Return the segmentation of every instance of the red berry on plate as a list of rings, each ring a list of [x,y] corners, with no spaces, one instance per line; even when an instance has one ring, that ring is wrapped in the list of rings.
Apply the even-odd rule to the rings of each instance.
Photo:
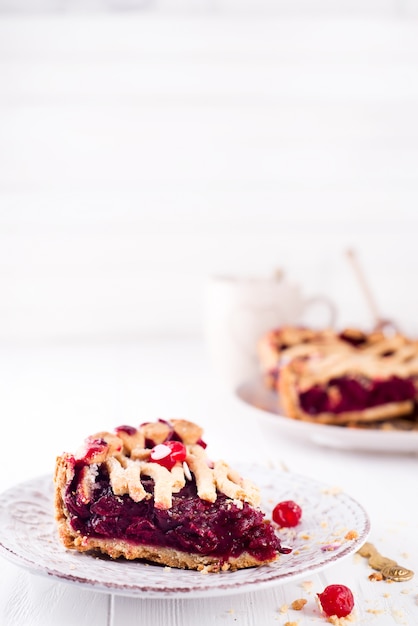
[[[338,584],[326,586],[323,592],[317,594],[323,611],[328,617],[336,615],[339,618],[348,616],[352,611],[354,607],[354,598],[350,589],[344,585]]]
[[[275,506],[272,513],[272,517],[273,521],[281,527],[292,527],[296,526],[299,522],[301,518],[302,514],[302,510],[300,506],[292,500],[280,502]]]
[[[165,467],[170,471],[178,461],[181,463],[186,460],[187,453],[186,448],[183,443],[176,441],[168,441],[164,443],[156,445],[151,451],[150,456],[150,461],[157,463]]]

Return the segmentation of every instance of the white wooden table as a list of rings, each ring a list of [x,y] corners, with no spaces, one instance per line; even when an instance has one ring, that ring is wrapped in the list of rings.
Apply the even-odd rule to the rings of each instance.
[[[203,346],[199,341],[186,340],[148,341],[99,344],[35,345],[31,347],[3,346],[0,352],[0,412],[2,416],[2,444],[0,486],[2,491],[16,483],[52,471],[55,457],[64,450],[73,449],[87,435],[99,429],[110,428],[122,422],[135,424],[147,418],[182,416],[202,423],[213,455],[226,457],[230,460],[284,463],[290,470],[342,488],[364,505],[370,516],[372,528],[370,538],[383,554],[418,572],[418,535],[416,478],[418,458],[413,454],[381,454],[325,448],[281,435],[267,437],[256,420],[254,410],[244,405],[219,383],[210,370]],[[347,584],[352,590],[356,599],[355,623],[385,626],[414,625],[418,623],[418,577],[404,583],[371,582],[368,577],[372,571],[361,556],[354,555],[298,581],[259,591],[216,598],[153,600],[112,596],[32,574],[4,560],[0,559],[0,625],[5,626],[128,626],[141,623],[157,626],[233,625],[283,625],[288,622],[303,626],[326,623],[315,602],[315,594],[331,583]],[[301,597],[309,601],[299,613],[289,608],[293,600]]]

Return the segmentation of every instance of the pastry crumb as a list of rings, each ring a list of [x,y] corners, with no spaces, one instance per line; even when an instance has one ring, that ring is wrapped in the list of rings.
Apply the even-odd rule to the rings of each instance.
[[[327,495],[337,495],[343,492],[342,488],[337,486],[333,486],[333,487],[326,488],[322,490],[322,494],[323,493]]]
[[[402,620],[405,618],[405,614],[403,610],[395,609],[393,609],[392,612],[393,617],[398,620]]]
[[[307,600],[303,598],[299,598],[301,599],[297,599],[292,602],[291,607],[294,611],[295,610],[299,611],[303,609],[307,602]]]
[[[300,586],[307,592],[311,591],[313,587],[313,581],[303,581]]]
[[[383,579],[383,576],[381,572],[374,572],[368,576],[368,579],[373,582],[380,581],[384,580]]]
[[[349,530],[344,537],[345,539],[350,540],[357,539],[358,537],[358,532],[355,530]]]
[[[289,608],[287,604],[282,605],[279,609],[279,611],[282,615],[283,614],[288,612],[288,608]]]
[[[350,622],[354,622],[356,620],[351,612],[347,617],[338,617],[335,615],[331,616],[327,618],[327,621],[334,626],[348,626],[346,625]]]
[[[288,620],[287,622],[285,622],[284,626],[298,626],[298,623],[294,621],[289,622]]]

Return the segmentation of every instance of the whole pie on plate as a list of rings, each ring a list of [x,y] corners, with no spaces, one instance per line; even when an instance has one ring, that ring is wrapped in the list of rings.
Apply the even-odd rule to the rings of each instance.
[[[289,552],[288,548],[283,548],[273,526],[260,509],[260,492],[251,481],[243,478],[224,461],[211,461],[206,453],[201,428],[192,422],[180,419],[145,423],[138,427],[119,426],[114,433],[101,432],[87,438],[82,449],[76,454],[64,454],[57,458],[55,474],[55,511],[60,539],[68,549],[104,553],[112,558],[143,559],[168,566],[208,571],[231,570],[262,565],[276,560],[279,554]]]

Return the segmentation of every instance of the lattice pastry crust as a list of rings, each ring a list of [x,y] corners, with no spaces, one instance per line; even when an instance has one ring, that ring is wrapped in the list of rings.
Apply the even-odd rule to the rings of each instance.
[[[332,329],[315,330],[290,326],[285,326],[269,331],[259,341],[257,347],[261,372],[266,386],[272,389],[276,388],[281,370],[294,358],[303,357],[310,358],[316,356],[324,356],[336,353],[340,354],[365,353],[370,355],[381,356],[407,346],[414,346],[414,342],[399,333],[392,336],[387,336],[381,331],[375,331],[367,333],[354,328],[347,328],[339,332]],[[416,346],[411,348],[416,351]]]
[[[322,353],[332,349],[336,341],[335,333],[330,329],[316,331],[311,329],[288,326],[284,326],[272,330],[262,336],[258,342],[257,346],[257,350],[260,367],[261,372],[263,376],[264,384],[269,388],[275,388],[281,367],[295,357],[312,355],[319,352]]]
[[[136,503],[149,496],[141,483],[141,476],[151,477],[154,482],[154,504],[156,508],[167,509],[171,507],[173,493],[179,492],[192,471],[196,481],[198,497],[214,503],[219,492],[234,500],[241,500],[257,507],[260,502],[259,490],[248,480],[242,478],[223,461],[210,462],[203,447],[198,444],[203,431],[194,424],[185,420],[172,420],[174,431],[182,437],[187,449],[187,457],[183,464],[177,463],[170,471],[157,463],[149,462],[151,448],[145,448],[145,440],[150,439],[157,444],[165,441],[170,427],[164,423],[156,423],[144,425],[133,435],[120,430],[116,435],[109,432],[100,432],[88,438],[86,442],[87,448],[94,440],[106,443],[101,450],[89,458],[82,480],[82,489],[86,503],[90,500],[92,487],[98,463],[104,463],[109,473],[111,487],[115,495],[128,494]],[[73,455],[64,455],[59,462],[67,466]],[[85,449],[78,451],[81,458],[85,457]],[[70,477],[66,474],[67,483]]]
[[[268,331],[259,341],[257,347],[260,368],[265,386],[271,389],[276,389],[281,370],[294,358],[304,357],[308,358],[330,354],[337,352],[350,354],[353,350],[362,352],[369,349],[377,354],[385,351],[387,339],[383,333],[379,331],[368,333],[352,328],[347,328],[340,332],[330,328],[319,330],[290,326],[286,326]],[[399,336],[396,341],[407,341]]]

